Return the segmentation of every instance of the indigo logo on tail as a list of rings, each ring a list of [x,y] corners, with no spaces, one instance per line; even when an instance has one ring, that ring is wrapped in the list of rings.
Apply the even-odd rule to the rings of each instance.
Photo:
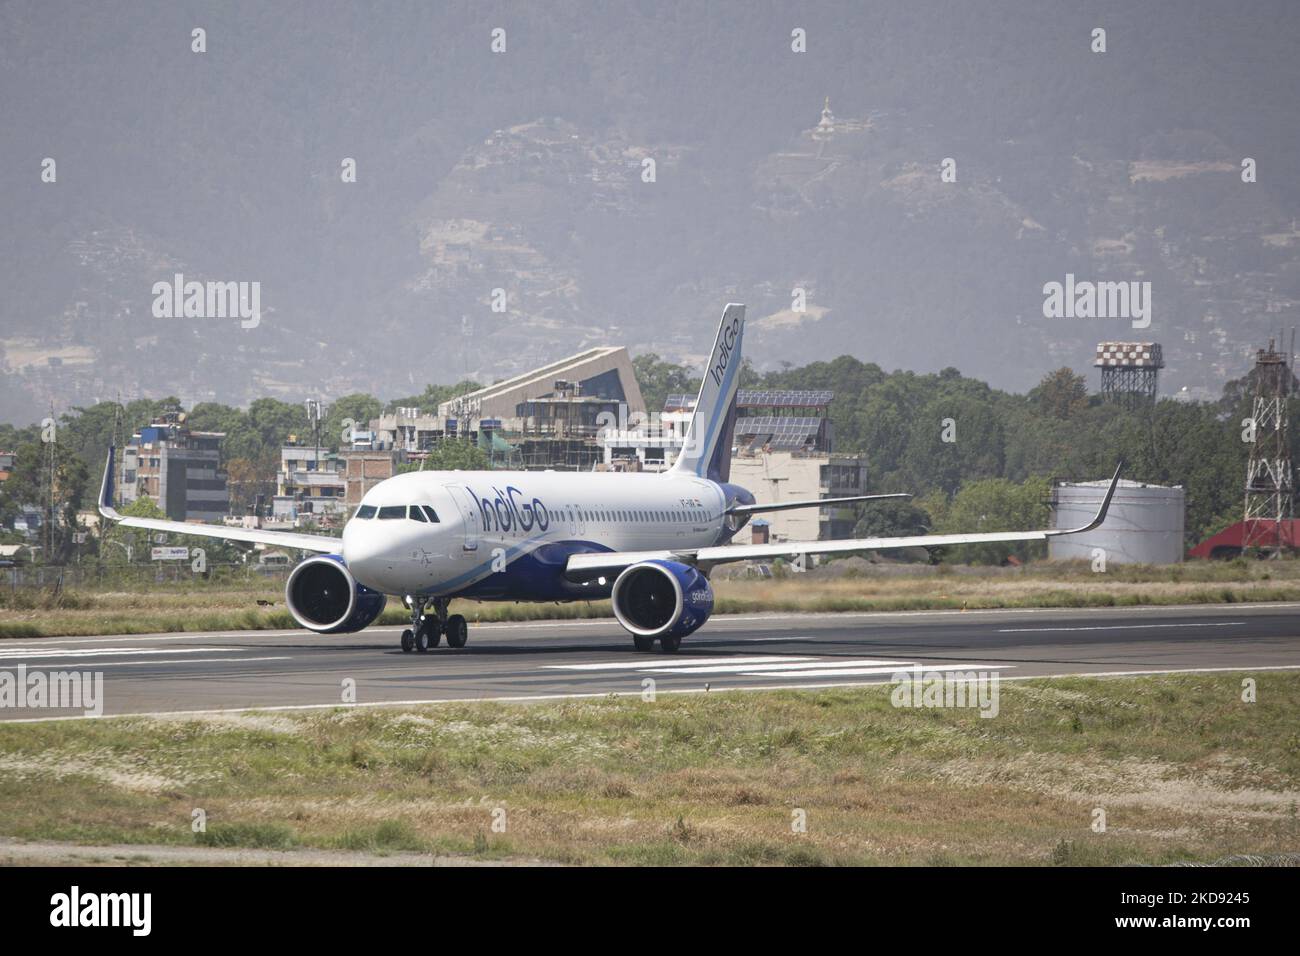
[[[726,371],[742,326],[742,317],[738,314],[733,317],[731,324],[723,328],[719,337],[719,341],[710,366],[710,374],[715,384],[721,386]]]

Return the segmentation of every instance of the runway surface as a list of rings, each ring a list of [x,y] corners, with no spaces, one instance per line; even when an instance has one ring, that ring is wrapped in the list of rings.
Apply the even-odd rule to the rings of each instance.
[[[638,653],[614,620],[471,625],[469,645],[456,651],[442,646],[424,654],[400,652],[398,628],[376,628],[349,635],[317,636],[304,631],[221,632],[0,641],[0,676],[59,672],[102,673],[104,715],[433,702],[461,699],[541,699],[567,696],[641,693],[649,678],[659,693],[751,688],[823,687],[886,681],[910,667],[992,671],[1007,679],[1078,674],[1126,674],[1186,671],[1300,669],[1300,603],[1166,608],[717,616],[684,642],[678,655]],[[0,705],[0,721],[82,717],[82,711]],[[348,687],[355,688],[355,701],[343,700]]]

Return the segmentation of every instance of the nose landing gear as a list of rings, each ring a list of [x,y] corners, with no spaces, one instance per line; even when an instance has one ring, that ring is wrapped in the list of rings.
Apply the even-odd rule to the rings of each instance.
[[[426,652],[428,648],[438,646],[441,638],[441,631],[438,620],[427,618],[423,612],[429,599],[421,596],[407,596],[405,601],[411,609],[411,627],[404,630],[401,636],[401,647],[404,652],[416,651],[420,653]]]
[[[465,646],[468,636],[466,619],[460,615],[447,615],[449,599],[407,595],[404,602],[412,609],[411,626],[403,631],[401,637],[401,647],[404,652],[416,651],[423,653],[439,644],[444,633],[449,647],[460,648]],[[424,609],[431,602],[435,610],[435,616],[425,616]]]

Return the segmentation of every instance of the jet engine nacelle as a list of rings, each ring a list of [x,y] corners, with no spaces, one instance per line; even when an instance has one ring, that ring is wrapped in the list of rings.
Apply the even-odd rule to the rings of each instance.
[[[632,634],[645,638],[683,637],[693,632],[705,623],[713,610],[714,596],[708,579],[695,567],[667,560],[654,559],[632,565],[624,570],[615,581],[611,596],[614,613],[620,624]]]
[[[377,619],[387,603],[385,595],[367,588],[356,581],[340,555],[321,555],[306,559],[295,567],[286,583],[286,603],[295,620],[302,626],[318,633],[337,633],[361,630]]]

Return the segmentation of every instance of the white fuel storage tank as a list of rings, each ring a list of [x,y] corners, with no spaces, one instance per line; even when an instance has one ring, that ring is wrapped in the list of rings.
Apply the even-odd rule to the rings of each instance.
[[[1090,532],[1049,539],[1049,558],[1063,560],[1075,559],[1093,561],[1096,549],[1103,549],[1107,562],[1165,564],[1182,562],[1184,551],[1185,494],[1183,486],[1162,486],[1121,479],[1103,524]],[[1080,482],[1057,482],[1052,492],[1053,528],[1069,528],[1087,524],[1096,513],[1109,485],[1109,480]]]

